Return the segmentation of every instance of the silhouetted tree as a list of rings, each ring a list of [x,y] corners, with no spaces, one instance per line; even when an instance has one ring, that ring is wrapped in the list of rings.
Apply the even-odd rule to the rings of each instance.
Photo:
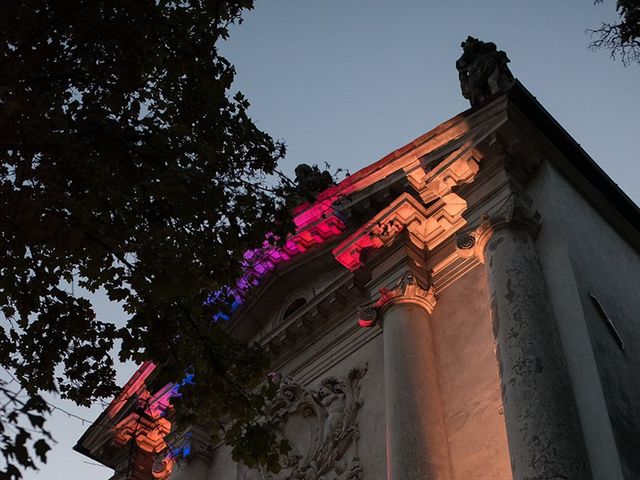
[[[603,48],[609,50],[612,58],[619,57],[624,65],[626,66],[632,63],[640,63],[640,0],[618,0],[616,8],[619,15],[619,23],[602,23],[599,29],[589,30],[594,39],[589,46],[595,49],[599,49]],[[596,0],[595,3],[603,3],[603,0]]]
[[[0,451],[6,462],[0,478],[19,478],[21,469],[34,466],[29,447],[44,461],[48,446],[44,420],[48,409],[40,393],[55,392],[82,405],[116,392],[111,354],[115,341],[122,340],[121,358],[162,362],[167,379],[178,380],[187,368],[196,374],[197,384],[189,387],[193,398],[202,399],[209,416],[237,419],[229,440],[246,445],[245,433],[265,400],[253,388],[261,379],[268,362],[261,349],[233,340],[213,319],[215,313],[228,308],[230,295],[209,296],[235,281],[240,274],[243,251],[261,244],[267,231],[282,235],[290,223],[282,211],[283,189],[268,181],[286,148],[256,127],[247,114],[249,103],[241,93],[230,94],[235,68],[217,52],[219,42],[227,38],[230,24],[241,22],[242,10],[253,8],[253,0],[11,0],[0,7],[0,327],[0,366],[17,379],[0,383]],[[96,316],[91,303],[77,287],[93,292],[101,289],[111,300],[121,302],[130,317],[124,329]],[[266,433],[251,445],[261,450],[261,462],[274,461]],[[192,402],[186,416],[198,414]]]

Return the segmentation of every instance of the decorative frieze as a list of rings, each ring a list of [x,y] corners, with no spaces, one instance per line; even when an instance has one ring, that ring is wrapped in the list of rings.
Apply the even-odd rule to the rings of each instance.
[[[360,381],[366,374],[368,367],[366,363],[361,363],[349,371],[346,377],[325,377],[316,389],[308,390],[289,377],[281,378],[278,392],[267,408],[266,419],[277,427],[278,440],[286,440],[293,449],[281,461],[282,470],[277,474],[270,473],[262,469],[250,469],[243,465],[238,466],[238,480],[266,479],[271,480],[323,480],[331,478],[337,480],[362,480],[362,468],[358,454],[359,429],[355,419],[362,404],[360,397]],[[303,423],[306,428],[299,428]]]

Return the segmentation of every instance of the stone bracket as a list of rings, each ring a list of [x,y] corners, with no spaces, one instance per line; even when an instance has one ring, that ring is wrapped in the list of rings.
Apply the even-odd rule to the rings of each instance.
[[[339,245],[332,251],[337,261],[353,272],[364,264],[364,254],[390,244],[400,232],[406,232],[411,242],[421,249],[432,249],[443,241],[453,232],[466,223],[464,219],[458,214],[453,215],[449,213],[447,203],[441,203],[428,209],[418,200],[408,193],[403,193],[388,206]]]

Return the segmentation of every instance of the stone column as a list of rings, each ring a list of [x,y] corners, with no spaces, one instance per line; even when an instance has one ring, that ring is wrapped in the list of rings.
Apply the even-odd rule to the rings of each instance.
[[[543,480],[562,479],[580,480],[591,478],[573,393],[542,271],[538,259],[534,242],[539,226],[539,215],[529,210],[528,199],[513,193],[502,209],[491,216],[485,216],[481,225],[473,234],[476,241],[476,251],[485,265],[491,301],[491,312],[512,470],[514,480],[537,479]],[[467,239],[467,249],[471,242]]]
[[[387,480],[447,480],[451,478],[451,469],[445,430],[441,396],[437,375],[437,367],[430,321],[430,315],[435,304],[434,289],[424,290],[413,279],[393,290],[385,290],[376,305],[383,327],[387,462]]]

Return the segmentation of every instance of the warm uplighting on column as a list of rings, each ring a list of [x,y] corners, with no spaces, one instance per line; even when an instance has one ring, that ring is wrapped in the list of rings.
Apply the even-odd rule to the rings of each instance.
[[[359,310],[359,322],[362,327],[372,326],[378,320],[383,329],[385,386],[385,403],[387,451],[387,480],[422,479],[447,480],[451,479],[451,471],[435,353],[430,321],[430,315],[436,304],[434,287],[424,288],[410,275],[405,275],[394,288],[380,290],[380,298],[373,304]]]

